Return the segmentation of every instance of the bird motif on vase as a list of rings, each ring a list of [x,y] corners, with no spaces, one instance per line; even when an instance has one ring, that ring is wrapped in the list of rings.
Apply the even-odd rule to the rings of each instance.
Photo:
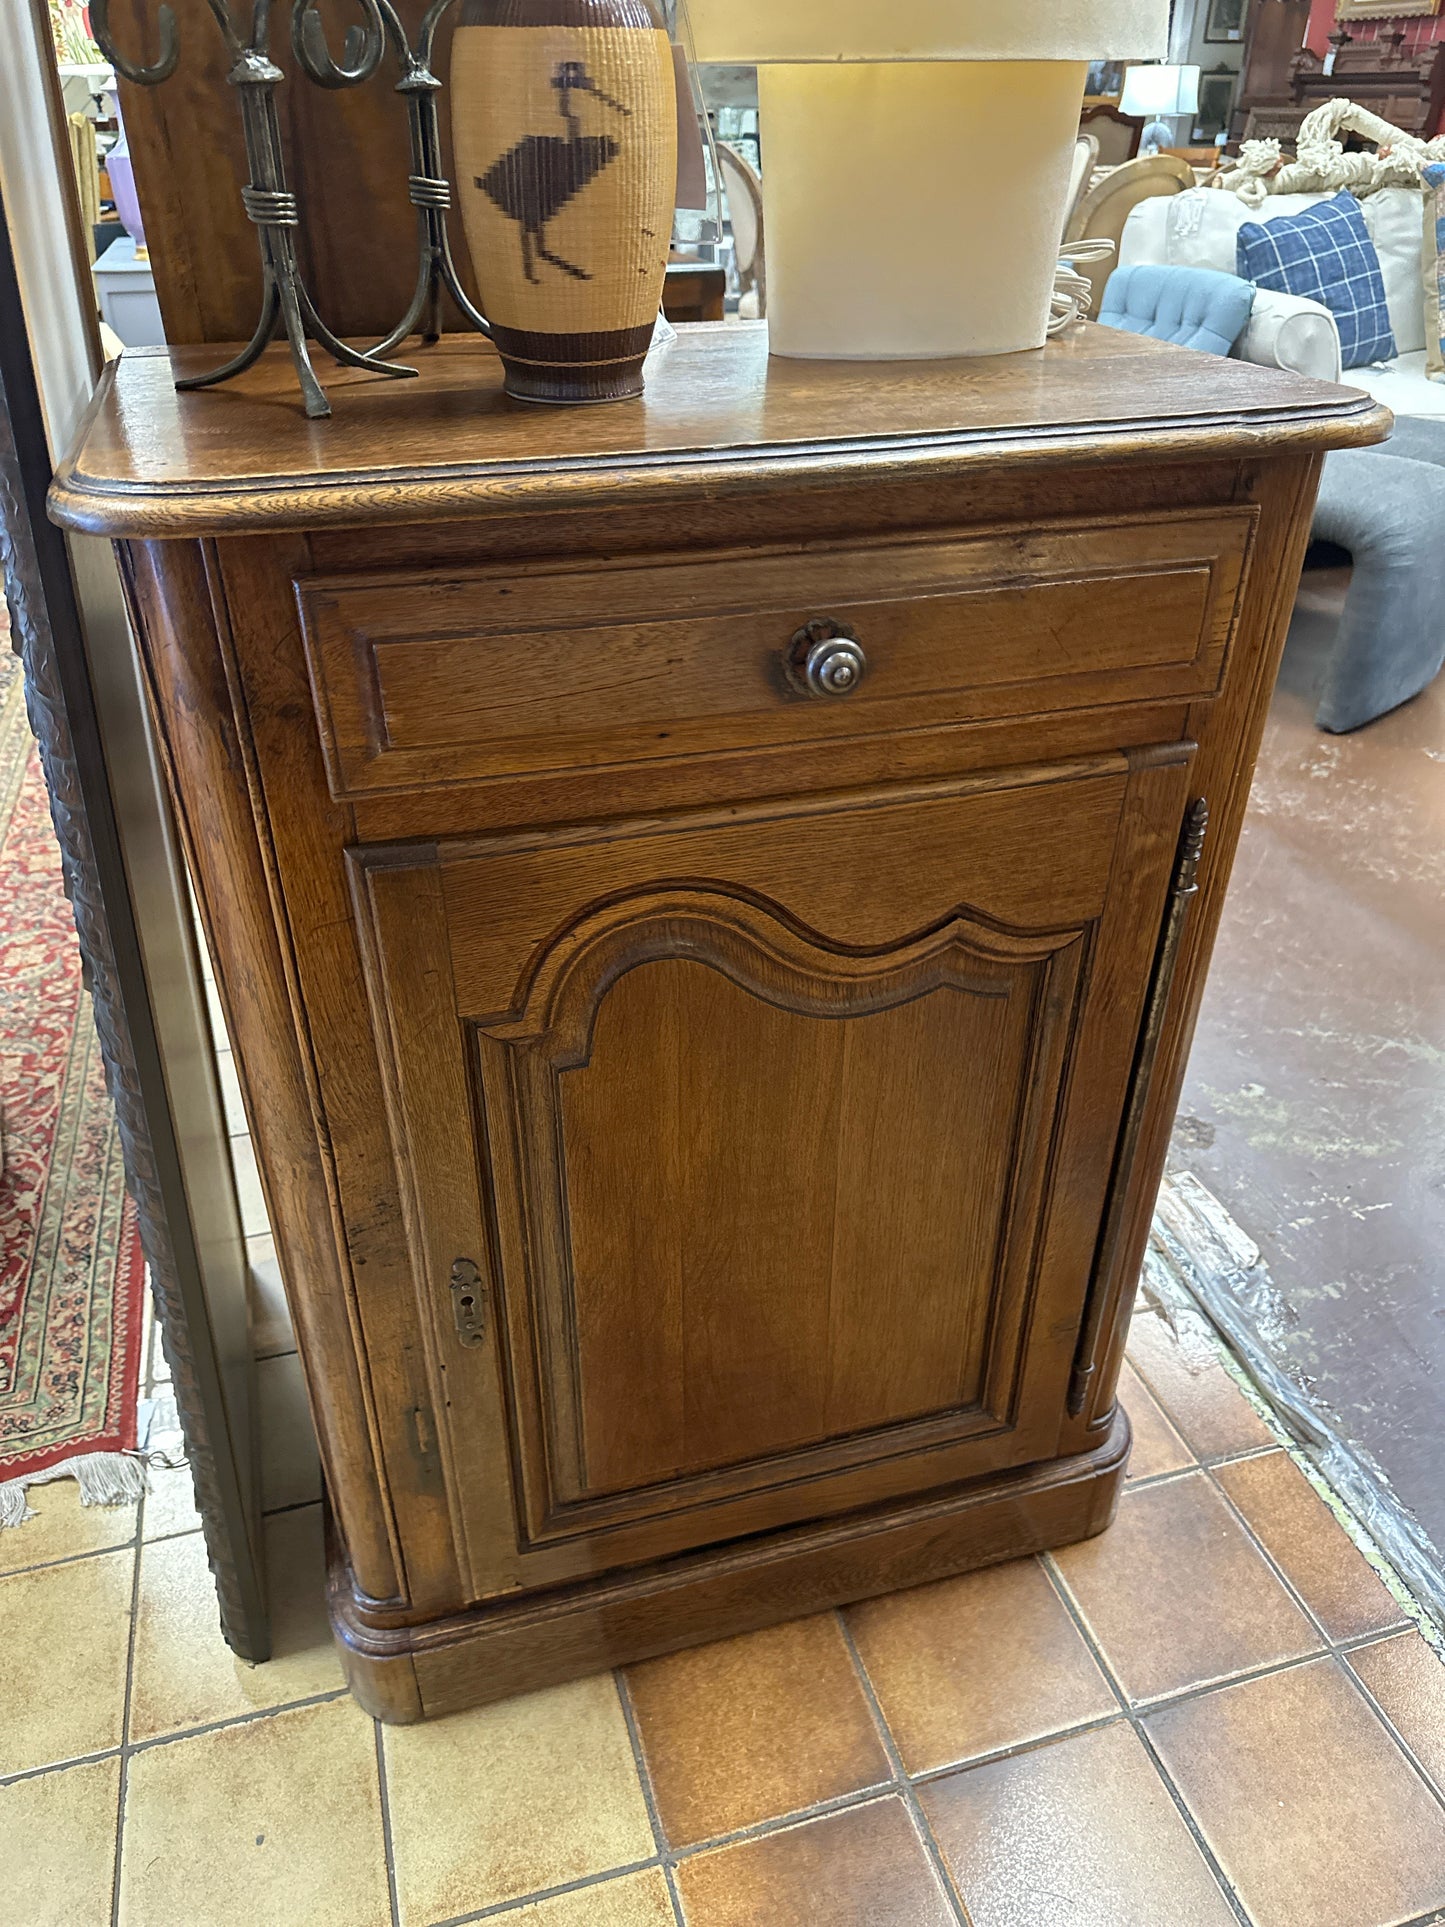
[[[628,119],[633,110],[603,91],[591,79],[582,61],[568,61],[558,65],[550,83],[558,95],[558,111],[567,129],[567,135],[528,135],[497,160],[485,175],[475,177],[477,185],[499,209],[519,226],[524,273],[530,283],[539,284],[538,261],[545,262],[581,282],[593,279],[590,271],[562,257],[547,245],[546,228],[573,199],[620,156],[620,143],[609,135],[585,135],[573,106],[573,94],[584,92]]]

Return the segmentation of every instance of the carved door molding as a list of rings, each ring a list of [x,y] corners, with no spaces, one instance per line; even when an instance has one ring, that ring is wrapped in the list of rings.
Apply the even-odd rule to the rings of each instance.
[[[1187,793],[1188,747],[1090,762],[847,797],[787,799],[730,812],[349,852],[420,1324],[433,1382],[458,1555],[475,1599],[618,1565],[1047,1458],[1056,1447],[1143,1003],[1119,984],[1146,983]]]
[[[1004,1432],[1013,1422],[1034,1255],[1019,1236],[1037,1206],[1081,974],[1084,931],[1016,936],[965,914],[878,953],[853,953],[797,926],[775,906],[701,889],[651,892],[612,903],[562,934],[539,960],[518,1012],[470,1026],[492,1150],[490,1208],[499,1233],[499,1276],[515,1311],[514,1368],[522,1427],[542,1448],[522,1455],[526,1527],[533,1542],[650,1518],[860,1462]],[[606,1095],[594,1106],[568,1088],[594,1077],[597,1030],[621,981],[635,972],[671,972],[674,996],[685,996],[678,973],[713,971],[759,1004],[813,1024],[878,1017],[948,996],[1016,1005],[1011,1024],[1027,1036],[1003,1118],[1010,1176],[997,1225],[982,1227],[989,1250],[972,1309],[986,1314],[957,1359],[957,1391],[906,1419],[884,1416],[884,1388],[854,1384],[854,1403],[875,1410],[876,1423],[849,1428],[840,1398],[812,1385],[779,1381],[760,1403],[771,1426],[807,1430],[797,1408],[813,1392],[815,1438],[777,1436],[727,1462],[725,1444],[691,1451],[695,1468],[668,1473],[666,1457],[689,1458],[683,1414],[631,1466],[617,1433],[628,1406],[625,1384],[587,1394],[608,1353],[622,1372],[645,1344],[665,1378],[664,1337],[639,1305],[637,1328],[605,1331],[608,1282],[596,1275],[579,1303],[578,1163],[595,1166],[608,1155]],[[795,1054],[820,1056],[804,1095],[826,1103],[825,1076],[849,1041],[821,1036],[812,1054],[796,1025],[767,1027],[780,1043],[790,1034]],[[783,1195],[791,1188],[792,1132],[774,1142],[722,1148],[751,1163],[759,1187],[776,1165]],[[595,1221],[606,1193],[645,1175],[623,1154],[590,1178]],[[704,992],[684,1000],[683,1029],[699,1030],[715,1001]],[[730,1034],[716,1040],[722,1053],[745,1034],[750,1012],[732,998]],[[836,1172],[831,1208],[847,1212],[838,1190],[868,1174],[857,1168]],[[758,1110],[783,1111],[803,1134],[811,1123],[800,1107],[767,1106],[764,1088]],[[665,989],[655,1007],[645,1002],[632,1029],[645,1031],[669,1000]],[[826,1362],[856,1380],[870,1375],[857,1357]],[[624,1262],[646,1272],[646,1226]],[[678,1381],[657,1384],[650,1410],[682,1391]],[[903,1047],[899,1025],[872,1062]],[[811,1200],[797,1199],[799,1240]],[[810,1146],[826,1177],[828,1146]],[[687,1130],[686,1106],[679,1105],[673,1128]],[[838,1121],[857,1127],[856,1102]],[[771,1075],[765,1059],[756,1066],[760,1086]],[[743,1341],[738,1363],[761,1350]],[[681,1040],[696,1055],[703,1045],[696,1035]],[[781,1250],[778,1290],[788,1289]]]

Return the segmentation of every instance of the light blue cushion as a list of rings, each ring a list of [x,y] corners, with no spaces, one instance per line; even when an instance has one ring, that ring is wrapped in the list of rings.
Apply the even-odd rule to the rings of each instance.
[[[1260,287],[1320,301],[1334,312],[1340,331],[1343,367],[1350,368],[1393,359],[1397,352],[1378,255],[1357,198],[1344,190],[1330,200],[1290,215],[1242,225],[1237,236],[1237,266],[1239,274]]]
[[[1116,268],[1106,284],[1099,316],[1102,324],[1223,356],[1228,354],[1249,320],[1254,292],[1249,283],[1233,276],[1206,269],[1140,264]]]

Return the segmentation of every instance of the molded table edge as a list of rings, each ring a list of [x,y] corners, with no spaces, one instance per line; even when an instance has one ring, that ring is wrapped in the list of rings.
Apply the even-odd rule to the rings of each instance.
[[[779,485],[822,487],[940,473],[981,472],[1004,465],[1056,466],[1138,459],[1159,460],[1275,456],[1374,445],[1388,438],[1394,418],[1388,409],[1362,390],[1340,388],[1338,402],[1202,415],[1184,426],[1176,418],[1124,417],[1040,428],[997,427],[806,442],[719,446],[432,466],[371,467],[286,477],[236,474],[211,482],[132,482],[86,471],[85,458],[92,424],[108,403],[117,363],[106,370],[49,492],[51,519],[75,531],[117,539],[199,538],[331,525],[361,527],[468,518],[480,512],[513,513],[680,499],[690,492],[747,494]]]

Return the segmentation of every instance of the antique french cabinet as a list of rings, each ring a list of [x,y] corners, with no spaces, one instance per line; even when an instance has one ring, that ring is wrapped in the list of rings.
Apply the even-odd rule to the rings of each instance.
[[[1109,1522],[1129,1443],[1114,1384],[1176,1092],[1327,450],[1380,439],[1389,418],[1364,395],[1089,327],[1039,353],[968,364],[849,365],[770,362],[760,327],[688,329],[655,363],[644,402],[560,412],[507,402],[492,353],[475,340],[424,350],[416,384],[339,377],[331,422],[302,419],[283,354],[224,392],[176,395],[164,354],[128,354],[112,371],[52,498],[60,520],[117,539],[275,1225],[335,1514],[332,1614],[357,1696],[388,1719],[407,1720],[1097,1532]]]

